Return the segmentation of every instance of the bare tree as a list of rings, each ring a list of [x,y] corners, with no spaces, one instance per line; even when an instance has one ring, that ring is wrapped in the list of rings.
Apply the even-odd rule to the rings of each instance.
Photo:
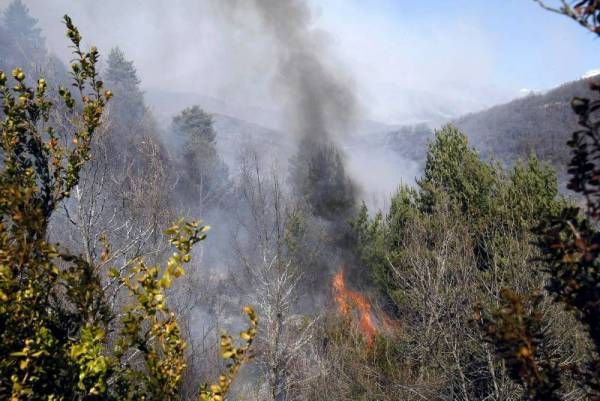
[[[306,287],[302,267],[296,264],[297,260],[288,246],[289,242],[287,236],[289,220],[293,212],[294,206],[286,195],[284,186],[274,165],[266,175],[258,152],[250,151],[243,156],[237,186],[240,197],[240,213],[238,217],[238,231],[234,238],[234,247],[238,260],[244,271],[243,279],[255,291],[249,295],[252,304],[256,305],[261,317],[260,335],[261,339],[257,344],[257,362],[265,376],[269,395],[262,395],[273,401],[286,401],[292,399],[291,393],[304,379],[302,370],[297,368],[300,360],[309,350],[309,344],[313,341],[316,318],[300,314],[298,307]]]
[[[560,0],[555,0],[552,2],[556,5],[550,5],[546,0],[533,0],[543,8],[549,11],[566,16],[574,20],[585,28],[596,34],[600,34],[600,5],[597,0],[578,0],[574,1]]]
[[[62,205],[62,213],[55,213],[51,228],[51,238],[59,239],[81,253],[87,262],[96,266],[99,271],[103,271],[104,289],[112,308],[122,301],[123,287],[116,278],[131,275],[129,269],[141,256],[155,261],[168,246],[161,233],[161,227],[166,227],[172,216],[167,200],[167,166],[161,146],[147,124],[140,124],[140,129],[144,128],[139,140],[129,147],[120,146],[117,152],[110,112],[107,113],[92,146],[93,150],[90,161],[82,170],[78,185],[73,189],[71,198]],[[52,117],[57,124],[68,129],[68,117],[63,111],[57,110]],[[106,249],[107,243],[119,244],[117,248]],[[111,277],[107,273],[110,268],[119,273]]]
[[[271,258],[265,254],[262,264],[253,268],[254,280],[256,284],[256,305],[262,312],[262,339],[259,345],[260,354],[259,362],[266,370],[271,399],[275,401],[285,401],[289,399],[288,395],[296,380],[302,380],[298,371],[292,369],[297,359],[303,355],[305,348],[313,339],[313,328],[317,319],[303,316],[294,312],[294,306],[299,297],[301,275],[291,267],[289,263],[283,264],[276,258]]]

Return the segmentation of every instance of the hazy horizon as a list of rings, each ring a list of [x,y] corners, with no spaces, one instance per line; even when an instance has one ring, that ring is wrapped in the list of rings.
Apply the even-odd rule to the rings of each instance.
[[[353,81],[360,106],[360,118],[390,124],[407,124],[431,120],[436,122],[511,100],[527,90],[544,90],[575,79],[600,66],[600,56],[593,52],[594,38],[564,18],[545,13],[532,0],[505,0],[492,16],[482,2],[436,0],[423,6],[403,1],[376,0],[366,5],[358,1],[310,1],[312,15],[310,28],[326,47],[327,62],[333,62]],[[60,17],[67,12],[80,25],[87,42],[97,44],[105,56],[112,47],[121,47],[129,59],[133,60],[145,89],[189,93],[217,99],[239,109],[262,109],[279,111],[281,100],[271,81],[276,73],[272,42],[254,18],[237,19],[234,25],[222,12],[217,0],[160,2],[139,0],[94,2],[25,0],[33,16],[38,19],[50,50],[64,60],[69,57]],[[9,1],[1,0],[0,7],[4,8]]]

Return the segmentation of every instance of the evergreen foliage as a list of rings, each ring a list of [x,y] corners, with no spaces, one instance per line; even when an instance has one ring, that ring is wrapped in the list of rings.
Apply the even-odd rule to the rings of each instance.
[[[572,103],[573,110],[578,116],[581,129],[573,133],[572,138],[569,142],[573,156],[568,171],[570,175],[569,188],[582,195],[585,202],[584,207],[566,206],[553,218],[542,221],[536,230],[540,235],[537,245],[540,249],[543,268],[550,276],[545,289],[553,296],[555,301],[564,305],[586,328],[593,346],[583,363],[570,363],[567,371],[545,353],[541,345],[548,340],[548,333],[542,332],[539,313],[535,308],[523,308],[531,295],[504,290],[504,308],[493,312],[484,321],[483,327],[487,332],[489,341],[495,346],[499,356],[512,366],[511,377],[525,387],[531,400],[559,400],[564,398],[563,384],[565,376],[574,377],[589,399],[598,399],[600,395],[600,325],[598,319],[600,315],[600,237],[597,229],[600,207],[597,155],[600,150],[597,142],[600,137],[597,111],[600,106],[600,100],[575,98]],[[592,85],[593,90],[600,93],[600,86]]]
[[[179,115],[175,116],[173,120],[173,128],[176,134],[183,138],[186,147],[193,146],[197,144],[215,144],[216,134],[214,129],[212,116],[204,111],[199,106],[195,105],[182,111]]]
[[[112,89],[115,95],[115,99],[111,108],[110,113],[111,120],[121,129],[135,132],[140,130],[140,126],[146,113],[146,107],[143,98],[143,94],[139,86],[141,82],[132,61],[127,60],[123,51],[119,48],[113,48],[108,56],[105,76],[106,82]]]
[[[68,70],[71,87],[57,73],[54,92],[47,79],[37,77],[50,62],[40,30],[22,0],[12,0],[0,22],[0,400],[180,400],[223,401],[227,396],[250,397],[252,393],[231,387],[242,366],[257,352],[257,368],[250,376],[258,388],[255,399],[287,400],[517,400],[600,400],[600,85],[592,84],[594,99],[576,97],[571,104],[581,126],[570,138],[569,188],[581,197],[579,207],[560,196],[555,170],[532,154],[526,160],[514,160],[531,148],[531,134],[558,120],[567,127],[564,115],[532,102],[542,117],[527,121],[528,135],[515,135],[524,99],[494,112],[511,122],[505,139],[510,168],[482,157],[454,124],[442,127],[428,144],[423,176],[412,186],[400,186],[383,212],[357,206],[358,189],[347,174],[344,155],[334,143],[305,137],[290,164],[291,197],[275,168],[265,175],[258,154],[246,150],[234,181],[219,155],[213,117],[197,105],[185,109],[173,118],[170,131],[176,144],[172,158],[158,139],[158,128],[146,107],[137,68],[118,47],[110,51],[105,72],[106,86],[98,76],[98,49],[82,50],[80,33],[67,15],[64,19],[75,56]],[[205,239],[208,225],[180,220],[163,233],[174,252],[166,257],[155,230],[171,212],[169,200],[182,201],[182,208],[229,214],[221,220],[232,224],[237,277],[196,277],[183,288],[173,286],[189,269],[194,246]],[[221,334],[217,361],[202,361],[210,352],[196,352],[205,340],[192,333],[193,318],[201,296],[226,305],[241,295],[256,304],[265,321],[257,344],[258,318],[252,307],[243,308],[250,325],[240,333],[241,347],[226,333]],[[564,14],[598,35],[600,2],[592,0],[562,1],[557,9],[535,0],[550,10]],[[49,240],[66,226],[55,222],[60,207],[81,236],[83,256]],[[332,268],[339,269],[335,277],[353,276],[341,303],[333,288],[338,310],[314,311],[324,306]],[[197,385],[196,375],[224,367],[213,384]],[[197,295],[205,280],[213,295]],[[563,96],[575,86],[555,91],[550,100]],[[553,129],[550,150],[554,151],[558,123]],[[120,227],[106,234],[104,230],[116,220]],[[74,218],[68,212],[77,209],[82,213]]]
[[[177,188],[195,206],[206,207],[210,205],[216,206],[224,203],[230,187],[229,174],[227,166],[219,156],[216,147],[216,133],[213,126],[212,116],[196,105],[185,109],[179,114],[173,118],[172,127],[173,134],[182,142],[179,152],[180,167],[178,170],[180,174]]]
[[[501,367],[489,364],[489,350],[481,343],[476,328],[468,324],[471,310],[478,304],[495,305],[502,299],[500,289],[510,284],[525,292],[538,289],[542,278],[540,262],[531,263],[531,259],[541,255],[531,243],[535,238],[531,232],[541,222],[557,213],[566,203],[559,197],[555,175],[552,169],[532,156],[528,161],[518,163],[508,171],[495,162],[485,163],[470,146],[465,135],[449,124],[438,131],[430,144],[423,178],[419,180],[417,188],[401,187],[393,198],[387,214],[378,213],[372,219],[364,206],[354,224],[360,258],[370,271],[375,283],[387,301],[387,309],[402,321],[405,335],[397,345],[406,350],[405,358],[413,362],[398,361],[398,369],[419,368],[425,374],[418,380],[428,380],[427,376],[443,381],[439,391],[454,393],[457,398],[484,398],[493,395],[502,386],[508,386],[502,391],[510,391]]]
[[[298,152],[291,161],[290,172],[291,182],[298,198],[306,201],[314,215],[331,222],[340,222],[345,225],[350,218],[355,216],[357,189],[345,170],[344,157],[333,143],[304,138],[300,143]]]
[[[45,40],[41,34],[41,29],[37,27],[37,20],[30,15],[28,9],[21,0],[13,0],[4,11],[0,25],[2,25],[1,31],[3,34],[0,40],[0,53],[3,57],[0,60],[0,68],[7,69],[14,67],[16,65],[20,66],[27,72],[31,73],[44,67],[47,55],[46,53]]]
[[[590,86],[595,95],[595,99],[575,97],[570,104],[578,119],[580,128],[573,133],[568,143],[572,156],[568,169],[569,179],[568,188],[577,193],[583,198],[583,206],[564,205],[553,217],[541,221],[535,231],[539,234],[536,243],[540,250],[543,269],[549,277],[545,290],[581,323],[588,335],[591,345],[586,356],[578,361],[564,365],[547,353],[544,346],[550,341],[549,333],[544,330],[535,295],[504,289],[502,308],[487,312],[482,322],[482,326],[499,357],[506,362],[512,379],[524,387],[528,398],[532,400],[558,400],[567,399],[565,381],[572,379],[588,399],[595,400],[600,399],[600,265],[600,237],[598,231],[598,222],[600,218],[600,168],[597,161],[600,153],[600,126],[598,114],[600,107],[600,85],[592,82]],[[543,1],[538,1],[543,7],[570,17],[586,28],[600,35],[599,26],[600,4],[596,1],[579,1],[571,6],[565,1],[560,9],[549,8]],[[526,309],[526,303],[533,304]]]
[[[494,168],[482,161],[476,151],[469,147],[467,138],[455,126],[449,125],[437,132],[433,141],[429,144],[423,178],[420,182],[420,186],[426,190],[430,190],[433,198],[435,190],[442,190],[454,198],[464,212],[469,214],[484,213],[490,206],[486,204],[490,199],[491,193],[494,189]]]

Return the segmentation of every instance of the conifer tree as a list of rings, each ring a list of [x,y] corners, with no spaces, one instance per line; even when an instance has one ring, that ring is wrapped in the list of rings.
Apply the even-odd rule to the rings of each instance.
[[[123,51],[118,47],[111,50],[108,56],[105,77],[107,83],[112,89],[115,95],[115,100],[110,110],[110,117],[116,129],[123,129],[135,134],[138,131],[146,113],[146,106],[143,97],[143,93],[140,87],[141,80],[138,76],[137,71],[134,65],[133,61],[127,60]]]
[[[300,142],[298,153],[291,159],[290,174],[291,181],[298,198],[307,202],[315,216],[319,217],[331,222],[346,224],[356,211],[356,201],[357,189],[346,171],[342,154],[332,142],[322,141],[306,138]]]
[[[41,29],[37,26],[38,20],[30,15],[29,10],[21,0],[13,0],[5,10],[2,16],[3,29],[5,36],[0,42],[0,53],[2,56],[0,59],[0,65],[7,69],[19,64],[27,72],[38,72],[44,65],[46,61],[47,55],[45,44],[45,40],[42,36]]]
[[[540,295],[523,293],[510,288],[502,289],[502,307],[483,314],[481,325],[497,354],[507,364],[511,378],[522,386],[528,399],[537,401],[570,399],[565,390],[567,380],[573,380],[586,399],[600,400],[600,235],[598,228],[600,217],[600,167],[598,163],[600,152],[600,98],[600,83],[592,82],[590,86],[594,98],[575,97],[570,103],[581,127],[571,135],[567,143],[573,155],[568,166],[569,181],[568,188],[581,196],[583,206],[564,205],[554,214],[543,220],[535,230],[538,235],[537,244],[542,254],[543,270],[547,275],[545,290],[561,305],[574,316],[585,329],[591,344],[584,357],[565,366],[548,354],[546,347],[551,340],[551,335],[542,323],[542,314],[539,307]],[[567,16],[595,34],[600,35],[600,4],[597,0],[561,1],[560,7],[554,7],[541,0],[535,0],[546,9]]]
[[[205,206],[209,204],[216,205],[222,201],[230,185],[228,177],[229,173],[226,165],[219,157],[216,146],[216,133],[214,129],[212,116],[196,105],[185,109],[179,114],[173,118],[172,129],[173,133],[182,143],[179,150],[181,156],[181,160],[179,188],[195,206]]]

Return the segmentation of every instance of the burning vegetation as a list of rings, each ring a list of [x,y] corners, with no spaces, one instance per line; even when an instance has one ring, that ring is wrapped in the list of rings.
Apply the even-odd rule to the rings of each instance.
[[[391,327],[390,319],[382,312],[376,313],[371,303],[365,295],[360,292],[349,289],[346,283],[344,271],[342,267],[333,277],[332,286],[335,301],[338,313],[345,317],[349,318],[353,321],[357,321],[360,332],[368,345],[372,345],[376,335],[383,331],[389,331]]]

